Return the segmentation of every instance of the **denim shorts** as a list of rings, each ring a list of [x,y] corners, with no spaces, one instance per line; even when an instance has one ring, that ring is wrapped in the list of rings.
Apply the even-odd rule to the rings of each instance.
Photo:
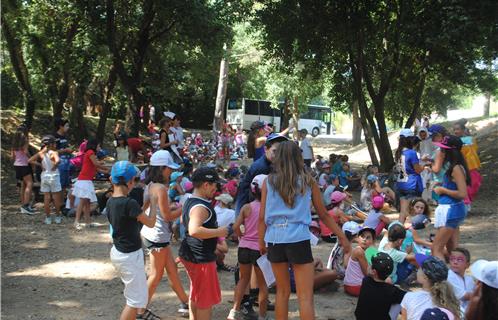
[[[415,190],[398,190],[399,195],[400,199],[407,200],[411,200],[415,198],[421,197],[421,195],[422,193]]]

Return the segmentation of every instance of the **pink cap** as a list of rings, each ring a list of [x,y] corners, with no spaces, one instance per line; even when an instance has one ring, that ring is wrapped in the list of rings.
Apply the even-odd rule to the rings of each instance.
[[[338,191],[333,191],[330,198],[332,203],[339,203],[344,200],[347,196],[345,193]]]
[[[191,191],[193,188],[193,183],[191,181],[187,181],[184,183],[184,187],[185,191]]]
[[[372,207],[376,209],[381,209],[383,207],[384,203],[384,198],[382,196],[378,195],[376,196],[374,196],[372,200]]]

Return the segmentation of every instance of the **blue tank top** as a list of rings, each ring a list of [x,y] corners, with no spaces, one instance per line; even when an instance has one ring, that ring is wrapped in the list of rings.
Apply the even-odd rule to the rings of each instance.
[[[265,153],[264,147],[266,146],[262,145],[261,147],[257,148],[255,148],[254,157],[253,156],[253,161],[255,161],[262,157]]]
[[[463,202],[463,200],[454,198],[446,194],[443,194],[439,196],[439,204],[455,204],[461,202]],[[449,179],[447,175],[445,174],[443,179],[443,183],[442,186],[450,190],[457,190],[457,184]]]
[[[267,194],[265,210],[265,222],[267,226],[264,240],[268,243],[293,243],[311,239],[310,236],[309,226],[311,222],[311,187],[307,188],[304,195],[299,194],[295,196],[294,207],[290,208],[286,205],[280,195],[271,185],[267,179],[266,183],[267,187]]]

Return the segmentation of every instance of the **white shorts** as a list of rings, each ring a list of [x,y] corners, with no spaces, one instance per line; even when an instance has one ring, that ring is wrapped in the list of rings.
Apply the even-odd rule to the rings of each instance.
[[[128,253],[122,253],[113,246],[110,252],[110,257],[113,264],[119,273],[121,279],[125,286],[124,293],[127,305],[134,308],[144,308],[147,306],[148,298],[148,290],[145,270],[143,250],[141,249]]]
[[[42,172],[41,176],[40,191],[40,192],[45,193],[54,193],[59,192],[62,190],[60,180],[60,176],[58,172],[58,171],[54,173],[48,172]]]
[[[81,199],[89,199],[91,203],[92,202],[97,202],[97,199],[93,183],[93,181],[89,180],[79,180],[73,185],[73,189],[72,194],[76,197],[77,197]]]

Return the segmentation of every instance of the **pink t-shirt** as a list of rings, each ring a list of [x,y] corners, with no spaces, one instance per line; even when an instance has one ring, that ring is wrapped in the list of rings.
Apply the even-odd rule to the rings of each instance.
[[[244,220],[244,235],[240,239],[239,243],[239,247],[243,248],[247,248],[259,251],[258,221],[260,206],[261,205],[260,201],[255,200],[250,203],[251,211],[250,215]]]
[[[361,269],[359,262],[354,260],[350,257],[345,273],[344,281],[344,285],[355,286],[361,286],[364,275]]]
[[[14,166],[28,166],[28,157],[24,150],[16,150],[14,151],[15,155],[15,159]]]

